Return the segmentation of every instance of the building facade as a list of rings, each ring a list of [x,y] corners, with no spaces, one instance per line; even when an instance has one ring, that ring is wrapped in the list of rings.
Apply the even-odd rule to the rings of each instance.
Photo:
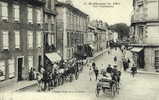
[[[28,79],[30,69],[33,68],[38,71],[39,66],[44,64],[43,63],[43,49],[42,40],[43,36],[42,27],[43,22],[42,20],[43,16],[42,5],[45,3],[41,0],[19,0],[21,1],[13,0],[0,0],[0,29],[0,86],[6,85],[9,83],[15,82],[23,80]]]
[[[88,57],[94,56],[93,55],[95,52],[96,51],[95,47],[96,41],[95,40],[95,36],[96,32],[95,34],[96,28],[96,27],[89,25],[88,24],[87,31],[87,32],[84,36],[84,43],[85,51]]]
[[[70,3],[64,2],[58,2],[56,6],[57,14],[57,44],[57,48],[60,52],[60,53],[64,60],[65,59],[71,59],[74,55],[74,53],[82,50],[84,42],[84,35],[87,31],[88,17],[88,15],[76,8]]]
[[[157,0],[133,0],[133,4],[134,10],[132,17],[131,24],[131,31],[133,34],[134,42],[136,43],[132,46],[136,46],[137,48],[141,48],[140,50],[138,49],[138,53],[140,53],[138,57],[138,67],[150,71],[157,71],[159,68],[159,33],[159,1]]]
[[[46,70],[50,70],[54,67],[52,67],[55,62],[56,62],[55,60],[57,57],[58,55],[58,58],[60,58],[57,52],[56,43],[57,42],[56,39],[56,14],[57,16],[55,5],[58,2],[55,0],[45,0],[44,13],[43,19],[44,23],[44,30],[43,28],[44,32],[44,67]],[[57,59],[60,60],[61,60],[61,59]]]
[[[106,47],[107,43],[108,39],[107,41],[108,33],[108,27],[107,23],[102,22],[104,21],[98,20],[93,20],[92,22],[91,20],[91,25],[95,27],[96,28],[95,33],[95,42],[96,40],[95,48],[96,52],[98,52],[104,50]]]

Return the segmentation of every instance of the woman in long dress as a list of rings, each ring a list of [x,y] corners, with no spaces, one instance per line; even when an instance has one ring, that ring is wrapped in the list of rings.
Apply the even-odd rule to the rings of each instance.
[[[92,66],[89,66],[89,74],[90,82],[92,79],[93,70]]]

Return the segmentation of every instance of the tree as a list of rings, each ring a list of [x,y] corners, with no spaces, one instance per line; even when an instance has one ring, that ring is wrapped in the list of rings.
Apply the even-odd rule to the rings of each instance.
[[[113,25],[112,26],[111,24],[110,29],[118,33],[119,35],[119,37],[122,41],[123,39],[123,37],[129,37],[129,30],[130,32],[129,27],[127,24],[123,23],[118,23]]]

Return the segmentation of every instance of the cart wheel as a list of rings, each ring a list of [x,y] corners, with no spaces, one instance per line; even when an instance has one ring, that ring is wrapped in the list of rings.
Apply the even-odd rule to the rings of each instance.
[[[105,92],[106,94],[106,89],[105,88],[102,89],[104,94]]]
[[[71,73],[70,78],[70,82],[74,81],[73,80],[73,75]]]
[[[95,93],[96,91],[96,97],[100,96],[99,95],[99,91],[100,91],[97,87]]]
[[[117,81],[116,86],[116,91],[118,95],[119,93],[119,83]]]
[[[115,96],[116,92],[116,86],[117,85],[113,84],[111,90],[111,95],[114,96]]]

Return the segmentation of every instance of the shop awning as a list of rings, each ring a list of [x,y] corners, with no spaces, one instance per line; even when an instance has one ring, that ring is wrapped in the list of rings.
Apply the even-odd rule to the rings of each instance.
[[[137,52],[138,53],[142,50],[144,49],[140,47],[135,47],[130,50],[133,52]]]
[[[56,53],[46,53],[45,55],[54,63],[55,62],[59,62],[61,59],[60,55]]]
[[[94,46],[92,45],[88,45],[93,49],[94,49]]]

